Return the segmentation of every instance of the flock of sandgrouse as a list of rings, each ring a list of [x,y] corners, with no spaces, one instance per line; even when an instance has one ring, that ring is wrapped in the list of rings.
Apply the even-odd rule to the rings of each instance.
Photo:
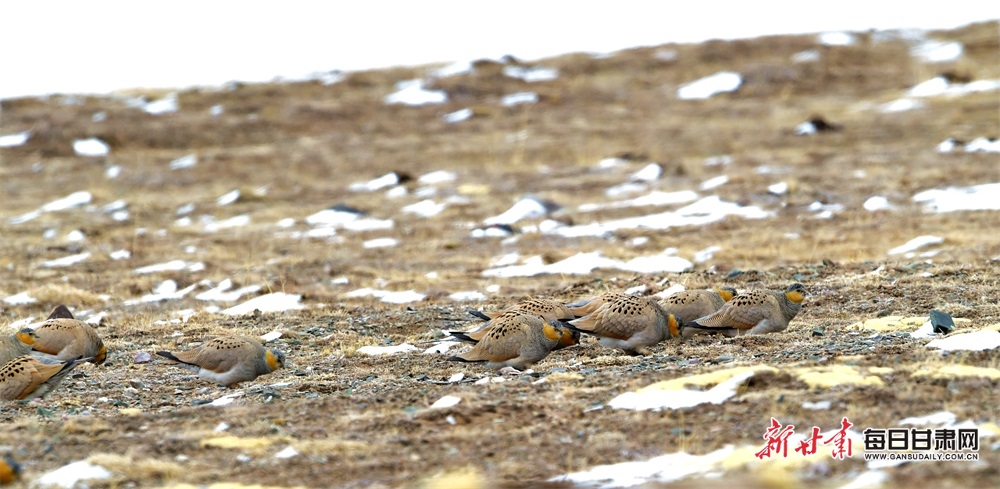
[[[650,354],[648,347],[671,338],[685,339],[700,333],[719,333],[729,336],[783,331],[801,309],[806,293],[802,284],[794,283],[783,291],[753,290],[740,293],[729,287],[707,290],[682,291],[662,299],[609,292],[579,303],[567,304],[545,299],[529,299],[498,312],[469,311],[486,322],[475,330],[450,333],[454,338],[475,344],[471,349],[447,360],[470,362],[485,362],[489,367],[523,369],[539,361],[554,350],[578,344],[581,332],[596,336],[602,345],[623,350],[630,354]],[[0,336],[0,401],[24,400],[47,395],[80,363],[89,361],[99,365],[105,361],[108,349],[92,326],[75,318],[65,306],[58,306],[45,321],[30,325],[12,335]],[[229,387],[282,368],[286,359],[280,351],[265,348],[257,339],[244,336],[223,336],[206,342],[196,349],[182,352],[158,351],[159,355],[209,381]]]

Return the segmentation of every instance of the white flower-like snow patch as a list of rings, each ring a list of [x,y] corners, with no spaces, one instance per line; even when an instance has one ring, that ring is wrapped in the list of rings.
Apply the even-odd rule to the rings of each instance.
[[[704,166],[712,167],[719,166],[726,166],[731,164],[735,160],[729,155],[720,155],[718,156],[713,156],[705,159],[703,163]]]
[[[265,334],[261,336],[261,341],[264,343],[275,341],[283,336],[282,332],[276,330]]]
[[[218,206],[223,206],[230,205],[238,201],[241,195],[240,189],[235,189],[229,192],[228,192],[217,198],[216,202]]]
[[[399,184],[399,176],[394,171],[366,182],[360,182],[354,183],[349,186],[349,190],[355,192],[371,192]]]
[[[172,170],[184,169],[194,167],[197,163],[197,157],[195,154],[191,154],[178,158],[174,160],[169,163],[169,168]]]
[[[920,83],[911,88],[907,93],[910,97],[930,97],[943,96],[956,97],[966,95],[973,93],[986,92],[1000,90],[1000,80],[995,79],[985,80],[978,80],[967,83],[951,83],[945,77],[939,76]]]
[[[646,195],[627,200],[607,203],[591,203],[581,204],[577,209],[582,212],[588,212],[606,209],[614,209],[632,207],[657,206],[664,206],[690,202],[695,200],[699,197],[696,192],[688,190],[671,192],[653,191]]]
[[[480,301],[485,299],[486,297],[484,294],[478,291],[459,291],[461,292],[456,292],[449,295],[448,298],[453,301]]]
[[[754,372],[750,371],[737,374],[706,391],[683,389],[678,390],[650,389],[624,393],[611,400],[608,405],[615,409],[648,410],[681,409],[707,403],[720,404],[736,395],[738,387],[744,384],[746,380],[753,376]]]
[[[450,123],[455,123],[463,121],[470,119],[473,115],[472,109],[468,108],[464,108],[444,115],[443,114],[442,118],[445,122]]]
[[[684,100],[707,99],[719,93],[731,92],[736,90],[742,85],[742,78],[740,74],[735,72],[723,71],[680,86],[677,91],[677,97]]]
[[[519,92],[517,93],[509,94],[502,97],[500,101],[501,105],[506,107],[510,107],[522,104],[533,104],[538,102],[539,98],[537,94],[533,92]]]
[[[489,218],[483,222],[488,225],[499,224],[513,224],[524,219],[531,219],[543,217],[550,211],[544,203],[534,198],[523,198],[517,202],[508,210],[500,215]]]
[[[728,182],[728,177],[725,175],[721,175],[709,179],[703,182],[699,185],[699,189],[703,191],[711,190],[716,188]]]
[[[212,117],[217,117],[221,115],[225,112],[224,106],[221,105],[221,104],[217,104],[212,106],[209,110],[210,115],[214,116]]]
[[[920,101],[908,98],[903,98],[881,105],[879,110],[884,113],[895,113],[908,111],[922,108],[926,105]]]
[[[913,200],[925,204],[927,211],[941,213],[968,210],[1000,210],[1000,183],[991,183],[965,187],[951,187],[944,189],[935,189],[923,191],[914,195]]]
[[[89,251],[77,254],[68,256],[62,258],[44,261],[38,265],[42,267],[65,267],[85,261],[90,257],[91,253]]]
[[[816,213],[814,217],[818,219],[831,219],[835,213],[842,212],[844,209],[844,205],[837,203],[826,204],[816,201],[807,206],[807,210]]]
[[[503,73],[507,77],[519,79],[529,82],[534,82],[554,80],[558,77],[558,70],[550,68],[539,67],[504,66]]]
[[[897,247],[890,249],[887,254],[892,255],[908,253],[923,247],[944,242],[944,238],[928,235],[924,235],[912,239],[906,243]]]
[[[255,309],[263,313],[303,309],[305,306],[301,304],[302,295],[280,292],[268,293],[227,309],[221,311],[222,314],[231,315],[242,315],[252,313]]]
[[[108,156],[111,147],[103,141],[97,138],[88,138],[86,139],[74,140],[73,147],[76,154],[80,156],[95,157]]]
[[[221,407],[226,406],[234,402],[238,398],[243,396],[244,392],[238,392],[226,395],[214,400],[205,406]]]
[[[408,343],[391,346],[364,346],[357,349],[357,353],[359,353],[373,356],[378,355],[389,355],[405,353],[414,351],[418,351],[418,348]]]
[[[443,91],[425,89],[423,80],[419,79],[398,82],[395,87],[397,91],[391,94],[386,96],[384,100],[386,104],[401,104],[415,106],[430,104],[439,104],[447,101],[447,93]]]
[[[609,169],[626,165],[628,161],[624,159],[616,157],[609,158],[605,158],[599,161],[596,166],[599,169]]]
[[[891,210],[893,207],[889,202],[887,198],[883,196],[873,196],[866,200],[863,204],[863,208],[868,211]]]
[[[429,199],[421,201],[407,206],[404,206],[401,210],[405,213],[415,214],[423,217],[431,217],[442,212],[447,205],[444,203],[437,203]]]
[[[462,399],[458,397],[454,396],[446,395],[433,403],[430,407],[431,409],[442,408],[447,408],[452,407],[460,403]]]
[[[724,463],[736,450],[731,444],[704,455],[694,455],[683,452],[662,455],[645,461],[627,462],[597,466],[585,471],[575,472],[552,478],[550,482],[569,482],[582,487],[613,488],[631,487],[652,482],[668,483],[696,475],[705,475],[725,471]]]
[[[167,262],[145,266],[135,269],[132,273],[139,274],[145,274],[169,271],[185,271],[192,272],[199,271],[204,269],[204,263],[198,262],[187,262],[179,259]]]
[[[657,163],[649,163],[649,164],[629,176],[629,180],[637,182],[652,182],[657,180],[662,176],[663,170],[662,166]]]
[[[5,148],[21,146],[27,142],[31,135],[31,131],[22,131],[22,132],[4,135],[0,136],[0,148]]]
[[[827,32],[817,35],[817,41],[821,44],[829,46],[848,46],[853,45],[857,42],[855,36],[846,32]]]
[[[231,291],[233,284],[231,279],[226,278],[215,287],[209,290],[200,293],[195,296],[196,299],[204,301],[211,301],[232,302],[238,300],[244,295],[257,292],[263,288],[259,285],[253,285],[245,286],[235,290]]]
[[[314,226],[342,226],[348,222],[357,220],[363,215],[358,213],[333,209],[324,209],[305,218],[307,224]]]
[[[119,177],[122,171],[122,167],[118,165],[110,165],[105,170],[105,177],[109,179],[115,179]]]
[[[961,43],[954,41],[938,41],[929,39],[911,48],[910,54],[928,63],[937,63],[954,61],[960,58],[963,54],[964,48]]]
[[[147,113],[153,115],[159,115],[176,112],[178,109],[177,93],[170,93],[166,97],[146,103],[142,109]]]
[[[457,174],[454,172],[443,170],[435,170],[420,176],[418,179],[419,184],[430,185],[454,181],[457,179]]]
[[[11,305],[22,305],[29,304],[37,302],[36,298],[30,296],[30,294],[27,290],[7,297],[3,301]]]
[[[77,242],[82,241],[86,239],[86,237],[82,231],[78,230],[74,230],[69,232],[66,237],[66,241],[71,242]]]
[[[995,349],[1000,347],[1000,331],[992,330],[981,330],[971,333],[953,334],[943,338],[930,341],[926,347],[939,349],[942,351],[981,351]]]
[[[384,238],[378,238],[367,240],[363,242],[363,248],[370,249],[374,248],[393,247],[397,246],[399,243],[399,241],[393,238],[386,237]]]
[[[396,292],[367,288],[362,288],[347,293],[344,297],[353,298],[365,297],[370,296],[378,298],[383,302],[400,304],[416,302],[424,299],[426,295],[411,290]]]
[[[832,405],[831,401],[807,402],[802,402],[802,408],[810,410],[829,410]]]
[[[113,475],[105,468],[86,461],[77,461],[64,466],[49,472],[37,479],[36,484],[42,487],[46,487],[57,486],[61,488],[68,489],[77,487],[79,481],[108,479]]]

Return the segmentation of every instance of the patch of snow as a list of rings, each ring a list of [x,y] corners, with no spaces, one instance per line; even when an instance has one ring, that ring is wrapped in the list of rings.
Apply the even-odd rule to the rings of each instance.
[[[66,237],[66,241],[71,242],[77,242],[85,240],[86,238],[82,231],[78,230],[74,230],[69,232]]]
[[[816,134],[817,130],[816,126],[811,121],[807,121],[797,125],[795,128],[796,135],[807,135]]]
[[[707,403],[720,404],[736,395],[738,387],[744,384],[746,380],[753,376],[753,371],[738,374],[718,384],[714,387],[706,391],[701,391],[685,389],[677,390],[664,390],[652,389],[639,392],[627,392],[616,397],[607,404],[615,409],[646,410],[683,409]]]
[[[459,291],[461,292],[456,292],[449,295],[448,298],[453,301],[480,301],[485,299],[486,297],[484,294],[478,291]]]
[[[720,155],[718,156],[713,156],[705,159],[703,163],[704,166],[712,167],[719,166],[727,166],[733,162],[733,158],[729,155]]]
[[[532,67],[510,66],[504,66],[503,73],[507,77],[519,79],[529,82],[536,82],[553,80],[558,77],[558,70],[550,68],[540,67]]]
[[[223,114],[225,110],[223,106],[221,104],[217,104],[212,106],[209,110],[210,115],[214,116],[212,117],[217,117]]]
[[[821,44],[829,46],[850,46],[855,44],[856,40],[855,36],[847,32],[825,32],[818,35],[817,41]]]
[[[802,408],[810,410],[829,410],[832,405],[831,401],[807,402],[802,402]]]
[[[62,258],[44,261],[38,265],[42,267],[64,267],[85,261],[90,257],[91,253],[89,251],[77,254],[68,256]]]
[[[454,181],[457,179],[457,174],[454,172],[442,170],[436,170],[422,175],[418,178],[418,182],[425,185],[430,185]]]
[[[505,107],[510,107],[522,104],[533,104],[538,102],[539,98],[537,94],[533,92],[519,92],[517,93],[509,94],[502,97],[500,101],[500,104]]]
[[[238,305],[222,310],[221,313],[227,315],[242,315],[252,313],[255,309],[263,313],[302,309],[306,307],[301,304],[301,294],[292,294],[281,292],[275,292],[254,298]]]
[[[469,61],[457,61],[450,64],[432,71],[428,75],[436,78],[444,78],[459,75],[472,73],[474,69],[472,63]]]
[[[456,396],[446,395],[433,403],[430,407],[432,409],[443,408],[447,408],[452,407],[460,403],[462,399]]]
[[[187,271],[191,272],[203,270],[204,268],[204,264],[200,262],[188,262],[181,260],[172,260],[172,261],[156,264],[146,266],[135,269],[132,273],[141,274],[155,273],[169,271]]]
[[[349,186],[349,190],[355,192],[370,192],[393,186],[399,184],[399,176],[394,171],[366,182],[362,182],[354,183]]]
[[[109,257],[113,260],[117,260],[128,259],[131,257],[131,253],[129,250],[121,249],[109,253]]]
[[[292,458],[300,454],[298,450],[291,446],[287,446],[287,447],[276,453],[273,457],[279,459],[287,459]]]
[[[685,190],[672,192],[653,191],[646,195],[626,200],[607,203],[593,203],[581,204],[577,209],[582,212],[589,212],[598,210],[650,206],[664,206],[694,201],[699,197],[695,191]]]
[[[242,396],[244,392],[236,392],[238,393],[229,394],[214,400],[206,405],[216,407],[221,407],[226,406],[230,404],[237,398]]]
[[[889,202],[887,198],[883,196],[873,196],[866,200],[863,204],[863,208],[868,211],[891,210],[893,207]]]
[[[418,215],[422,217],[431,217],[442,212],[447,205],[444,203],[437,203],[432,200],[428,199],[404,207],[400,210],[405,213],[409,213]]]
[[[568,482],[580,487],[596,487],[601,489],[630,487],[654,482],[667,483],[696,475],[705,475],[717,473],[724,470],[724,463],[736,450],[731,444],[704,455],[694,455],[683,452],[662,455],[645,461],[637,461],[595,466],[585,471],[575,472],[552,478],[550,482]]]
[[[367,240],[363,242],[363,248],[370,249],[374,248],[393,247],[397,246],[399,243],[399,241],[393,238],[386,237],[384,238],[378,238]]]
[[[935,426],[942,426],[953,425],[957,420],[957,416],[953,413],[946,411],[941,411],[929,415],[918,417],[911,417],[905,418],[898,423],[900,425],[912,425],[921,427],[930,425]]]
[[[489,218],[483,222],[488,225],[499,224],[513,224],[524,219],[530,219],[544,217],[549,211],[544,204],[537,199],[531,198],[523,198],[517,202],[508,210],[500,215]]]
[[[888,255],[892,255],[908,253],[929,245],[939,244],[944,242],[944,238],[928,235],[924,235],[912,239],[906,243],[897,247],[890,249],[887,253]]]
[[[168,279],[162,282],[153,289],[152,293],[143,296],[137,300],[126,300],[123,305],[134,305],[142,303],[158,302],[163,301],[181,299],[196,288],[198,284],[193,284],[183,289],[178,289],[177,283],[173,280]]]
[[[925,204],[927,211],[941,213],[965,210],[1000,210],[1000,183],[991,183],[965,187],[951,187],[944,189],[935,189],[923,191],[914,195],[913,200]]]
[[[625,262],[605,257],[599,252],[582,252],[560,261],[550,264],[544,264],[540,256],[536,256],[529,258],[519,265],[508,265],[487,269],[482,272],[482,276],[493,277],[511,277],[532,276],[542,274],[587,274],[598,268],[606,268],[633,271],[638,271],[644,273],[669,272],[678,273],[689,270],[693,267],[692,263],[686,259],[670,255],[665,253],[657,255],[638,257]]]
[[[212,221],[204,223],[203,232],[216,232],[220,230],[246,226],[250,221],[250,216],[247,214],[243,214],[219,221]]]
[[[47,203],[40,208],[40,212],[51,212],[64,210],[88,204],[92,201],[92,194],[87,191],[77,191],[63,198]]]
[[[4,135],[0,136],[0,148],[5,148],[21,146],[27,142],[31,135],[31,131],[22,131],[22,132]]]
[[[740,74],[735,72],[723,71],[680,86],[677,90],[677,98],[685,100],[707,99],[719,93],[731,92],[736,90],[742,85],[742,78]]]
[[[455,123],[463,121],[470,119],[473,115],[472,109],[468,108],[464,108],[444,115],[443,114],[442,118],[445,122],[450,123]]]
[[[924,62],[933,63],[938,63],[954,61],[960,58],[963,54],[964,48],[961,43],[954,41],[939,41],[929,39],[911,48],[910,54]]]
[[[396,92],[386,96],[384,100],[386,104],[401,104],[413,106],[444,103],[448,98],[446,92],[437,90],[428,90],[424,88],[424,81],[420,79],[401,81],[396,84]]]
[[[230,205],[238,201],[241,195],[240,189],[235,189],[229,192],[228,192],[217,198],[216,203],[219,206],[225,206]]]
[[[211,301],[232,302],[238,300],[244,295],[257,292],[263,288],[259,285],[251,285],[242,287],[233,291],[229,291],[233,285],[231,279],[226,278],[215,287],[206,291],[200,293],[195,296],[196,299],[204,301]]]
[[[197,163],[197,157],[195,154],[191,154],[175,159],[169,163],[169,168],[172,170],[184,169],[194,167]]]
[[[714,189],[728,182],[728,177],[725,175],[721,175],[709,179],[703,182],[699,185],[699,189],[703,191]]]
[[[64,489],[70,489],[77,487],[78,483],[82,481],[107,479],[112,476],[111,472],[104,468],[86,461],[77,461],[64,466],[49,472],[37,479],[36,484],[42,487],[46,487],[57,486]]]
[[[926,105],[920,101],[908,98],[903,98],[881,105],[879,110],[884,113],[895,113],[908,111],[922,108]]]
[[[662,176],[663,170],[662,166],[657,163],[649,163],[649,164],[629,176],[629,180],[637,182],[652,182],[657,180]]]
[[[940,349],[942,351],[981,351],[995,349],[1000,347],[1000,331],[992,330],[980,330],[972,333],[953,334],[943,338],[933,340],[927,344],[927,347]]]
[[[169,93],[166,97],[146,103],[143,109],[146,113],[153,115],[159,115],[176,112],[178,109],[178,102],[176,93]]]
[[[29,304],[37,302],[37,299],[31,297],[29,292],[25,291],[6,297],[3,301],[11,305],[22,305]]]
[[[773,194],[778,196],[787,194],[788,190],[789,190],[789,186],[787,182],[780,182],[771,185],[767,187],[769,193]]]
[[[261,336],[261,341],[264,343],[272,342],[282,337],[284,335],[279,331],[272,331]]]
[[[418,348],[408,343],[391,346],[364,346],[357,349],[357,353],[359,353],[373,356],[378,355],[390,355],[410,352],[419,350]]]
[[[723,250],[720,246],[713,245],[696,252],[693,257],[695,263],[702,263],[706,262],[712,258],[716,252]]]
[[[91,120],[94,122],[102,122],[106,120],[107,116],[106,112],[102,111],[100,111],[95,113],[91,116]]]
[[[446,353],[452,349],[453,347],[465,345],[465,343],[458,341],[443,341],[438,343],[437,343],[423,351],[423,354],[441,354]]]
[[[964,145],[965,153],[983,152],[990,153],[1000,153],[1000,140],[983,137],[978,137]]]
[[[103,141],[97,138],[88,138],[86,139],[82,139],[74,140],[73,145],[74,151],[78,156],[97,157],[108,156],[111,147]]]
[[[821,56],[818,51],[813,49],[801,51],[791,56],[791,61],[795,63],[803,63],[816,62],[820,60]]]
[[[121,173],[122,167],[118,165],[110,165],[105,170],[105,177],[109,179],[115,179],[119,177]]]

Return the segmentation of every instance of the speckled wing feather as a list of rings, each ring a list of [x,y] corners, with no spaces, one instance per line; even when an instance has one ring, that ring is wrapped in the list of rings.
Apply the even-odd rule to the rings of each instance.
[[[21,341],[17,335],[9,335],[0,337],[0,365],[1,367],[15,358],[28,354],[32,351],[32,346]]]
[[[621,297],[626,297],[626,294],[619,292],[605,292],[593,298],[575,303],[568,304],[567,309],[577,318],[586,316],[591,314],[602,306]]]
[[[67,318],[55,318],[49,319],[34,327],[35,340],[32,349],[58,357],[63,360],[80,356],[93,358],[94,364],[102,364],[106,358],[106,348],[103,341],[91,325],[79,320]]]
[[[781,311],[777,299],[774,294],[767,291],[753,290],[735,297],[717,312],[693,321],[693,323],[704,328],[734,329],[752,329],[759,321],[781,316]]]
[[[60,383],[71,370],[84,360],[77,358],[54,364],[45,363],[34,357],[27,355],[12,360],[0,369],[0,399],[5,401],[28,399],[46,395]]]
[[[728,288],[717,290],[695,290],[678,292],[659,301],[661,306],[683,322],[689,322],[716,312],[725,305],[727,301],[726,297],[731,299],[735,294],[735,290]]]
[[[630,338],[635,334],[657,323],[658,319],[657,312],[648,300],[626,295],[622,295],[606,303],[589,315],[569,322],[572,325],[582,331],[594,334],[599,336],[625,340]]]
[[[534,327],[542,328],[542,319],[536,315],[527,314],[520,311],[508,311],[491,320],[492,326],[474,347],[467,352],[458,356],[467,361],[503,362],[519,357],[522,344],[528,337],[528,328]]]

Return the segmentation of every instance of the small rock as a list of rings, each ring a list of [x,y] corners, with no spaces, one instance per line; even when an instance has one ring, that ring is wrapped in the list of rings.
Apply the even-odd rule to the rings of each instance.
[[[816,337],[820,337],[824,336],[825,332],[825,327],[821,326],[812,330],[812,336]]]
[[[721,355],[716,358],[716,361],[721,363],[733,361],[734,357],[730,355]]]
[[[930,321],[933,327],[933,332],[941,334],[948,334],[954,330],[955,326],[954,320],[950,314],[936,310],[931,310],[930,315]]]
[[[130,387],[134,388],[135,389],[145,389],[146,387],[144,383],[140,381],[136,380],[130,380],[129,383]]]
[[[134,362],[138,364],[142,364],[151,362],[152,358],[151,354],[145,351],[142,351],[135,355]]]
[[[190,403],[194,406],[198,406],[202,405],[209,404],[213,401],[212,400],[200,399],[195,399]]]
[[[729,272],[729,273],[726,278],[732,278],[743,274],[745,272],[743,271],[738,269],[734,269]]]

